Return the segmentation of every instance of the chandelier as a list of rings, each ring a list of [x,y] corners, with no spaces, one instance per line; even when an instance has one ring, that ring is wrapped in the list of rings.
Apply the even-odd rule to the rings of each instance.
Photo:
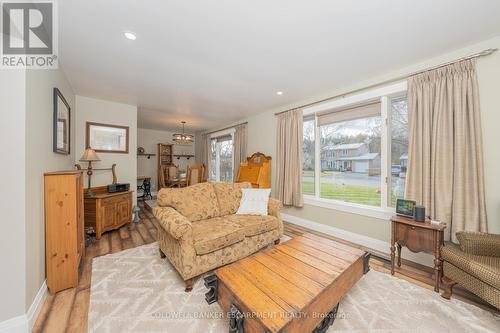
[[[193,135],[185,134],[185,130],[184,128],[186,123],[185,121],[181,121],[182,125],[182,134],[173,134],[173,141],[180,144],[189,144],[194,142],[194,137]]]

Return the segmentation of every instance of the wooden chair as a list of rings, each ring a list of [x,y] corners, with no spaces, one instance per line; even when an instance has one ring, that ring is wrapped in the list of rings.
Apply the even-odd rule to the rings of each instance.
[[[187,186],[189,186],[203,182],[204,178],[204,165],[192,165],[188,167],[187,176]]]
[[[164,166],[160,166],[161,170],[162,171],[158,173],[159,178],[158,181],[158,190],[162,188],[167,187],[167,183],[165,175],[165,171],[166,171]]]

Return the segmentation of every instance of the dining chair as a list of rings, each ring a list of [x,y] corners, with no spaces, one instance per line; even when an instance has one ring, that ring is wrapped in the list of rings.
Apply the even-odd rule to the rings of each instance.
[[[192,165],[188,167],[187,176],[187,186],[193,185],[196,184],[203,182],[204,176],[204,166],[202,165]]]

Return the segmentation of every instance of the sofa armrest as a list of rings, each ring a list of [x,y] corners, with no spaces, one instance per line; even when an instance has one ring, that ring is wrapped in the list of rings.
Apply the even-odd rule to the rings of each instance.
[[[457,231],[456,236],[459,242],[461,250],[466,253],[475,255],[495,257],[500,257],[500,234],[492,234],[477,232],[469,232],[463,231],[458,233]]]
[[[182,215],[173,208],[169,207],[155,207],[153,211],[154,215],[163,229],[176,239],[192,237],[192,226],[190,221],[186,217]]]
[[[271,198],[269,199],[268,208],[268,214],[272,216],[274,216],[280,218],[280,211],[282,207],[281,201],[278,200],[273,198]]]

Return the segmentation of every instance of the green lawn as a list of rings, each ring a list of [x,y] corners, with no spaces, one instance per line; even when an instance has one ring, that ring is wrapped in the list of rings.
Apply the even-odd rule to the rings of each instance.
[[[302,175],[304,176],[308,176],[313,177],[314,175],[314,171],[310,170],[303,170]],[[323,171],[322,173],[321,171],[321,176],[331,176],[333,175],[333,171]]]
[[[378,194],[375,187],[369,187],[353,185],[341,186],[340,185],[324,183],[325,184],[321,184],[320,197],[323,198],[368,205],[375,206],[380,206],[381,202],[381,193]],[[314,195],[314,186],[313,182],[302,182],[304,194],[309,194]]]

